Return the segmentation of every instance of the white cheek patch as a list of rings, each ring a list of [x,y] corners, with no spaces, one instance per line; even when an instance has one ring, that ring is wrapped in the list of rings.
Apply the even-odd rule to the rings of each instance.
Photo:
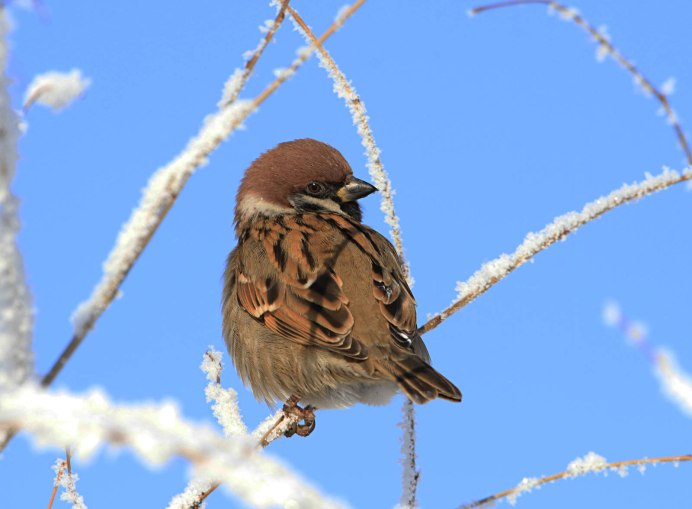
[[[238,208],[240,215],[247,218],[256,215],[263,215],[270,216],[291,213],[296,211],[289,207],[284,207],[267,201],[260,197],[255,195],[248,195],[242,199],[238,205]]]

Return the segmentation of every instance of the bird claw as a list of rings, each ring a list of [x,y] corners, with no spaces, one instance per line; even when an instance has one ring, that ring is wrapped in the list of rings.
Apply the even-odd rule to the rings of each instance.
[[[315,413],[315,409],[313,406],[309,405],[304,408],[297,405],[298,400],[294,397],[292,397],[284,404],[283,409],[284,415],[288,418],[297,417],[296,421],[292,423],[290,427],[286,430],[284,434],[286,437],[290,437],[296,434],[302,437],[306,437],[312,433],[316,426]]]

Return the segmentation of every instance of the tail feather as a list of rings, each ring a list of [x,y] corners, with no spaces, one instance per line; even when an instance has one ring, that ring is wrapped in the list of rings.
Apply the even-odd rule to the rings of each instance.
[[[404,358],[393,360],[389,366],[391,373],[404,393],[414,402],[421,404],[438,397],[459,403],[463,396],[455,385],[416,355],[409,355]]]

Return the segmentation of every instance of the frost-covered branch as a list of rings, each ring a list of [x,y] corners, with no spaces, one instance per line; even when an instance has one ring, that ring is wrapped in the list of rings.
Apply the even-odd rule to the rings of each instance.
[[[308,26],[290,5],[288,9],[296,28],[312,46],[317,48],[321,66],[325,68],[334,83],[334,92],[346,102],[365,149],[368,160],[367,166],[376,186],[382,195],[381,210],[385,215],[385,219],[391,228],[390,232],[399,256],[404,260],[404,252],[399,219],[394,209],[392,184],[384,168],[380,156],[381,151],[376,145],[373,134],[368,122],[369,118],[364,104],[353,86],[348,80],[327,51]],[[409,277],[408,265],[404,261],[404,270],[407,277]],[[344,15],[340,12],[337,21]]]
[[[126,447],[140,460],[149,465],[161,465],[176,457],[184,457],[192,464],[194,476],[221,482],[253,507],[294,506],[304,508],[335,508],[343,505],[324,496],[278,461],[263,454],[248,437],[224,437],[208,426],[189,422],[183,419],[174,403],[139,405],[115,405],[100,390],[93,390],[82,397],[62,391],[48,392],[30,383],[14,389],[3,392],[0,401],[0,429],[20,428],[42,446],[62,447],[66,443],[72,444],[77,456],[86,459],[92,457],[107,444]]]
[[[50,509],[52,506],[58,487],[62,487],[64,491],[61,495],[60,499],[71,504],[73,509],[87,509],[82,496],[77,492],[76,483],[79,479],[78,475],[72,471],[70,464],[70,455],[68,451],[66,459],[59,458],[53,466],[56,476],[54,482],[54,487],[48,507]]]
[[[53,111],[58,111],[66,107],[83,94],[86,89],[90,86],[91,80],[82,76],[81,70],[77,69],[73,69],[69,73],[53,71],[38,75],[34,78],[28,87],[25,94],[24,105],[25,110],[29,109],[32,104],[36,103],[44,105],[53,109]]]
[[[0,5],[0,390],[24,382],[33,372],[32,334],[33,322],[32,304],[29,290],[26,283],[22,257],[17,244],[17,236],[20,226],[18,215],[19,201],[10,188],[15,175],[18,156],[17,145],[19,134],[19,120],[12,107],[8,91],[9,79],[5,76],[8,54],[7,37],[9,26],[5,11]]]
[[[415,409],[411,400],[405,397],[403,408],[403,419],[399,426],[403,429],[401,446],[403,471],[402,482],[402,494],[399,506],[400,509],[414,509],[416,506],[416,497],[417,489],[420,473],[417,468],[416,459]]]
[[[115,297],[122,283],[164,219],[189,178],[198,168],[206,163],[209,155],[253,112],[286,81],[290,78],[313,52],[309,50],[302,53],[283,74],[270,83],[253,101],[237,101],[227,105],[227,99],[235,94],[227,82],[224,90],[219,111],[207,117],[201,130],[188,144],[181,154],[154,174],[144,190],[139,204],[119,233],[115,245],[104,264],[104,274],[88,299],[78,307],[73,316],[74,334],[63,352],[42,380],[44,386],[50,385],[99,318]],[[333,23],[319,40],[324,41],[329,37],[363,4],[364,0],[360,0],[348,9],[344,16]],[[232,75],[230,79],[237,86],[242,86],[242,80],[234,80]],[[0,450],[6,445],[0,443]]]
[[[662,391],[666,397],[678,406],[683,413],[692,417],[692,377],[679,366],[673,353],[665,349],[653,345],[648,341],[646,327],[640,323],[629,320],[622,312],[616,303],[611,302],[606,305],[603,312],[604,321],[608,325],[620,329],[631,342],[648,358],[652,365],[656,376],[660,382]]]
[[[654,177],[648,173],[643,181],[631,184],[626,184],[611,193],[585,205],[580,212],[570,212],[556,218],[539,232],[531,232],[512,254],[503,254],[494,260],[486,263],[466,281],[457,283],[456,289],[458,293],[451,305],[419,328],[419,333],[423,334],[435,328],[447,318],[480,296],[513,271],[556,242],[562,240],[580,227],[621,205],[637,200],[681,182],[692,180],[692,169],[688,168],[679,173],[664,167],[663,171]]]
[[[259,28],[264,31],[265,35],[254,50],[251,50],[244,55],[247,59],[243,70],[236,69],[224,86],[224,92],[221,99],[218,104],[219,108],[230,105],[238,99],[240,92],[246,83],[253,71],[256,64],[276,32],[281,25],[285,18],[285,13],[289,0],[282,0],[278,8],[278,11],[275,19],[266,21],[264,25]]]
[[[545,484],[554,482],[559,480],[581,476],[591,473],[614,471],[621,477],[625,477],[628,473],[630,467],[636,466],[642,475],[645,471],[648,464],[672,463],[676,466],[681,462],[692,461],[692,455],[686,455],[652,458],[646,458],[608,463],[605,458],[590,451],[585,457],[578,458],[570,463],[565,471],[555,474],[540,478],[525,478],[515,487],[476,501],[461,506],[460,509],[470,509],[478,507],[492,507],[496,501],[507,498],[511,505],[515,504],[517,499],[521,494],[530,492]]]
[[[204,356],[203,361],[200,367],[206,375],[209,382],[205,389],[205,395],[208,402],[213,402],[212,409],[214,415],[224,431],[224,435],[228,437],[247,435],[247,429],[245,424],[242,419],[237,400],[237,392],[231,388],[225,389],[221,386],[220,378],[223,367],[222,362],[222,354],[211,346]]]
[[[297,423],[297,416],[286,417],[282,411],[278,411],[275,415],[268,417],[249,437],[245,423],[242,419],[237,402],[237,393],[233,388],[225,389],[221,386],[221,374],[223,369],[222,354],[211,346],[204,356],[201,368],[206,375],[209,382],[205,390],[207,401],[214,401],[212,410],[227,437],[242,437],[247,438],[258,446],[265,447],[272,441],[280,437],[293,424]],[[183,492],[175,496],[169,504],[168,509],[188,509],[200,507],[201,503],[220,486],[219,482],[206,478],[193,478],[188,484]]]
[[[585,30],[598,45],[596,56],[600,62],[610,56],[633,76],[635,84],[641,88],[646,95],[653,95],[660,103],[668,122],[673,128],[679,143],[685,155],[688,165],[692,165],[692,152],[678,118],[669,101],[669,96],[672,92],[674,81],[668,80],[658,89],[631,61],[624,57],[616,47],[611,43],[610,38],[605,28],[596,28],[581,16],[577,9],[549,0],[514,0],[485,5],[471,9],[468,14],[473,15],[500,8],[531,4],[538,4],[547,5],[550,12],[556,11],[562,19],[573,22]]]

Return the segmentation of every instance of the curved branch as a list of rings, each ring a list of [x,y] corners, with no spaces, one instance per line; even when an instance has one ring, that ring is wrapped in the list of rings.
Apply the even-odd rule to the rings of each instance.
[[[466,281],[457,283],[458,295],[449,307],[435,316],[417,330],[421,334],[425,334],[439,325],[450,316],[477,298],[516,269],[556,242],[562,240],[580,227],[623,204],[632,202],[681,182],[692,180],[692,169],[688,168],[681,173],[665,168],[663,172],[656,176],[648,175],[642,182],[626,185],[585,205],[580,212],[570,212],[560,216],[537,233],[531,232],[512,254],[503,254],[494,260],[486,263]]]
[[[688,165],[692,165],[692,152],[677,116],[671,106],[667,95],[653,84],[631,61],[624,57],[616,47],[611,43],[607,34],[596,28],[581,16],[576,9],[572,8],[551,0],[514,0],[485,5],[471,9],[468,14],[473,15],[496,9],[531,4],[541,4],[557,11],[563,19],[572,21],[586,31],[598,45],[598,59],[605,58],[608,54],[625,69],[634,76],[635,81],[643,90],[647,94],[653,95],[660,103],[668,121],[673,128],[678,141],[685,155]]]
[[[496,501],[507,498],[512,505],[520,494],[529,492],[545,484],[568,478],[572,478],[589,473],[594,473],[608,470],[615,471],[624,476],[628,468],[632,466],[638,466],[642,472],[647,464],[677,463],[692,461],[692,455],[686,455],[652,458],[646,458],[608,463],[602,458],[590,452],[583,460],[577,460],[571,463],[567,470],[559,473],[540,478],[526,478],[515,487],[495,494],[462,506],[458,509],[470,509],[485,506],[491,506]],[[603,461],[584,467],[579,463],[592,458]]]

